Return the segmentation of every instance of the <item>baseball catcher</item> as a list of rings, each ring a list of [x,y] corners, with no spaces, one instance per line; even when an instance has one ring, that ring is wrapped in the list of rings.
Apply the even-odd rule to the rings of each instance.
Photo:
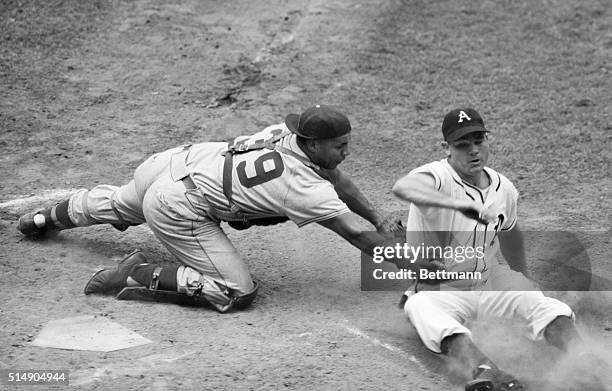
[[[60,230],[97,224],[110,224],[121,230],[146,222],[157,238],[179,261],[178,265],[161,267],[137,250],[121,260],[116,268],[98,271],[86,284],[85,293],[118,294],[119,299],[147,299],[199,305],[210,304],[220,312],[247,307],[256,296],[257,286],[252,279],[246,263],[221,228],[220,222],[225,221],[237,229],[246,229],[252,226],[278,224],[291,220],[300,227],[315,222],[336,232],[356,247],[371,254],[373,247],[385,241],[396,232],[403,232],[398,218],[382,216],[337,166],[349,155],[351,124],[344,114],[331,106],[317,105],[306,109],[301,115],[289,114],[283,123],[270,126],[251,136],[241,136],[230,142],[207,142],[178,147],[152,155],[136,169],[132,179],[123,186],[99,185],[89,190],[83,189],[56,205],[24,215],[19,219],[18,228],[24,235],[33,236]],[[357,214],[372,223],[377,230],[363,231]]]

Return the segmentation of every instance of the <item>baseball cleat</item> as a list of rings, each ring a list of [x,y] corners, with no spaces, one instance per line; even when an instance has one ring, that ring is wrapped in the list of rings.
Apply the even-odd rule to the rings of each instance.
[[[514,376],[499,369],[486,366],[480,366],[475,372],[474,379],[467,383],[465,387],[465,391],[507,391],[524,390],[523,386]]]
[[[105,294],[109,294],[116,293],[127,286],[127,278],[135,265],[147,263],[144,254],[140,250],[136,250],[128,255],[120,261],[116,269],[103,269],[95,273],[90,279],[85,286],[84,291],[86,295],[94,293]]]
[[[481,379],[477,379],[468,382],[465,387],[465,391],[490,391],[494,390],[494,386],[492,381],[488,380]]]
[[[24,215],[19,218],[18,225],[18,230],[23,234],[27,236],[31,236],[40,235],[45,233],[51,230],[56,230],[57,228],[52,222],[46,221],[48,220],[43,213],[43,209],[38,211],[29,213]]]

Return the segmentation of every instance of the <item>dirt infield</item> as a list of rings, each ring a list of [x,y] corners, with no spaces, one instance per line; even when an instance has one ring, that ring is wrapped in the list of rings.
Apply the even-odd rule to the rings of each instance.
[[[441,359],[426,350],[396,304],[401,292],[361,292],[358,251],[318,225],[297,229],[293,224],[227,232],[248,260],[251,271],[262,287],[254,305],[249,311],[221,315],[213,311],[161,304],[116,301],[112,298],[83,296],[82,289],[91,273],[137,248],[164,262],[174,262],[146,227],[133,227],[122,233],[105,226],[74,229],[45,241],[24,239],[15,229],[19,215],[78,189],[105,183],[124,184],[140,162],[152,153],[190,142],[225,139],[254,132],[318,101],[340,106],[348,113],[354,128],[351,155],[341,166],[380,209],[406,211],[407,207],[391,196],[391,185],[413,168],[444,155],[439,147],[441,116],[452,107],[468,105],[478,109],[493,135],[491,164],[515,183],[520,192],[519,217],[523,227],[532,231],[561,230],[598,233],[603,242],[586,244],[595,272],[611,278],[610,256],[612,108],[612,5],[607,1],[420,1],[271,1],[55,0],[43,2],[8,0],[0,3],[0,233],[0,369],[68,369],[73,388],[88,390],[237,389],[461,390]],[[155,343],[107,353],[39,348],[29,344],[47,321],[81,315],[105,316]],[[528,378],[565,371],[555,350],[528,341],[507,324],[476,324],[477,341],[487,342],[485,351],[507,368]],[[568,301],[591,345],[603,351],[612,351],[612,293],[555,291],[550,294]],[[553,389],[571,389],[567,378]]]

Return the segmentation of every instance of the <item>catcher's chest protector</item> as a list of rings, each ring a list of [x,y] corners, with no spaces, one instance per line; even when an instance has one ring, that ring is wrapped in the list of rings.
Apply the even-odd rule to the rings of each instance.
[[[247,228],[252,225],[247,223],[247,219],[239,208],[232,200],[233,160],[234,155],[256,150],[267,149],[291,155],[307,166],[318,172],[320,168],[306,158],[285,147],[278,145],[277,142],[292,132],[278,128],[271,128],[267,135],[259,133],[250,137],[238,137],[228,144],[228,148],[224,155],[225,157],[223,169],[223,191],[229,203],[231,212],[240,217],[246,225],[241,228]],[[266,223],[264,218],[264,222],[254,224],[258,225],[268,225],[286,221],[289,219],[285,217],[273,218],[274,222]],[[280,176],[283,171],[276,171],[270,175]],[[241,182],[247,182],[248,178],[241,178]],[[272,157],[281,159],[277,154]],[[273,179],[268,176],[267,180]],[[282,163],[278,165],[282,167]]]

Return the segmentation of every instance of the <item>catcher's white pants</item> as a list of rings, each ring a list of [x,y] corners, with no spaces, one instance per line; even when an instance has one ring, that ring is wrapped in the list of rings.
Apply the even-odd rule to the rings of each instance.
[[[506,278],[506,286],[501,290],[459,291],[430,291],[406,292],[408,299],[405,303],[404,310],[427,348],[437,353],[441,353],[440,344],[445,337],[455,334],[467,334],[471,339],[472,333],[464,324],[467,320],[479,317],[516,318],[522,319],[527,323],[529,332],[528,337],[533,340],[543,339],[544,328],[558,316],[573,317],[573,312],[568,305],[556,299],[545,296],[540,290],[510,290],[510,286],[519,287],[533,287],[528,279],[520,273],[513,271],[505,265],[500,265],[497,278]]]
[[[199,189],[188,190],[180,180],[175,181],[170,172],[170,156],[183,152],[183,148],[176,148],[153,155],[138,167],[134,174],[134,179],[124,186],[99,185],[89,190],[81,190],[70,197],[69,214],[72,221],[78,226],[88,226],[94,224],[117,224],[126,223],[137,225],[146,222],[160,242],[183,264],[192,268],[217,282],[242,294],[249,293],[255,288],[247,265],[220,226],[220,221],[212,215],[212,210]]]

